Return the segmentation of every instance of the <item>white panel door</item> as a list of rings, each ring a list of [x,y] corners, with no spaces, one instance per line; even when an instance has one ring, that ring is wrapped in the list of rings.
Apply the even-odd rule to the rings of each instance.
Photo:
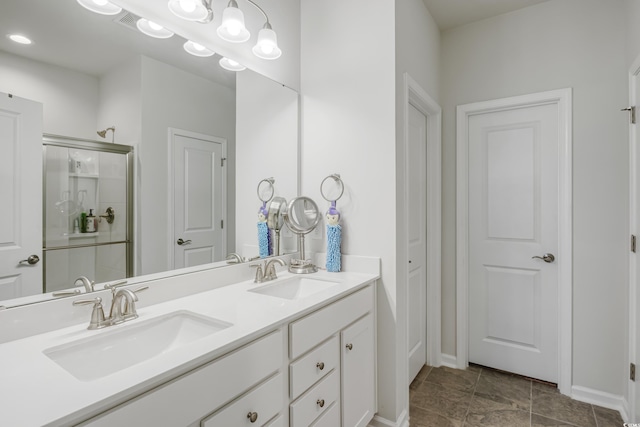
[[[223,157],[225,140],[184,132],[172,134],[173,149],[174,205],[174,268],[188,267],[223,260],[225,256],[223,220],[226,209],[226,193],[224,187]]]
[[[408,256],[409,260],[408,269],[408,326],[409,384],[415,378],[426,362],[426,214],[426,165],[427,121],[426,116],[413,106],[409,104],[409,128],[407,157],[408,219]]]
[[[42,293],[42,262],[34,262],[42,256],[42,104],[32,101],[0,93],[0,179],[0,199],[3,203],[0,225],[0,300]],[[32,263],[22,262],[32,256]]]
[[[558,275],[557,260],[550,262],[531,257],[558,253],[558,181],[559,133],[558,108],[556,104],[546,104],[495,111],[471,116],[468,123],[469,175],[469,361],[475,363],[552,382],[558,382]]]

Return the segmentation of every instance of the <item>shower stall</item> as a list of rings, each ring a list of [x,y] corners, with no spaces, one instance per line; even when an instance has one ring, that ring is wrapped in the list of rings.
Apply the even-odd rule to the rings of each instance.
[[[133,196],[133,147],[123,145],[49,135],[44,135],[43,140],[43,293],[72,287],[77,277],[84,276],[96,283],[131,277],[133,268],[132,252]]]

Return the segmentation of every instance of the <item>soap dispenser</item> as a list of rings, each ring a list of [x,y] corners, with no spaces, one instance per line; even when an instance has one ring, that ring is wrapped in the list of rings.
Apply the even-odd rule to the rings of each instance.
[[[89,215],[87,215],[86,220],[86,232],[89,233],[96,232],[97,230],[97,223],[96,218],[93,214],[93,209],[89,209]]]

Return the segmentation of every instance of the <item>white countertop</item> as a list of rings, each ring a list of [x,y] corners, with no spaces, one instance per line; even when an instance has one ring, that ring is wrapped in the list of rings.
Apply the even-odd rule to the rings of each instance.
[[[288,300],[247,291],[253,288],[270,285],[276,281],[256,284],[251,280],[137,309],[140,318],[99,330],[87,330],[91,310],[90,306],[86,306],[86,323],[72,326],[0,344],[0,424],[8,426],[22,426],[67,425],[79,422],[194,368],[287,323],[292,319],[301,316],[357,290],[379,277],[379,274],[346,272],[334,273],[319,271],[306,277],[338,282],[335,286],[298,300]],[[233,326],[102,378],[90,381],[78,380],[42,352],[47,349],[128,326],[170,313],[184,310],[233,324]],[[282,281],[294,275],[283,271],[277,281]],[[145,297],[145,293],[138,295],[141,302]]]

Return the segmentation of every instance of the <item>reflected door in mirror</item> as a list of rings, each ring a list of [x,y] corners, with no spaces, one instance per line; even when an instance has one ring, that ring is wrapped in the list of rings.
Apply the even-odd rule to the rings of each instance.
[[[42,263],[33,261],[41,258],[42,234],[42,197],[41,193],[42,179],[41,141],[42,135],[42,104],[0,93],[0,172],[0,200],[2,200],[2,211],[0,225],[0,300],[42,293]]]
[[[226,140],[219,138],[180,130],[172,129],[170,134],[173,157],[173,223],[174,227],[173,240],[173,268],[189,267],[224,260],[226,241],[223,221],[226,208],[226,188],[224,168],[224,161],[226,150]]]

